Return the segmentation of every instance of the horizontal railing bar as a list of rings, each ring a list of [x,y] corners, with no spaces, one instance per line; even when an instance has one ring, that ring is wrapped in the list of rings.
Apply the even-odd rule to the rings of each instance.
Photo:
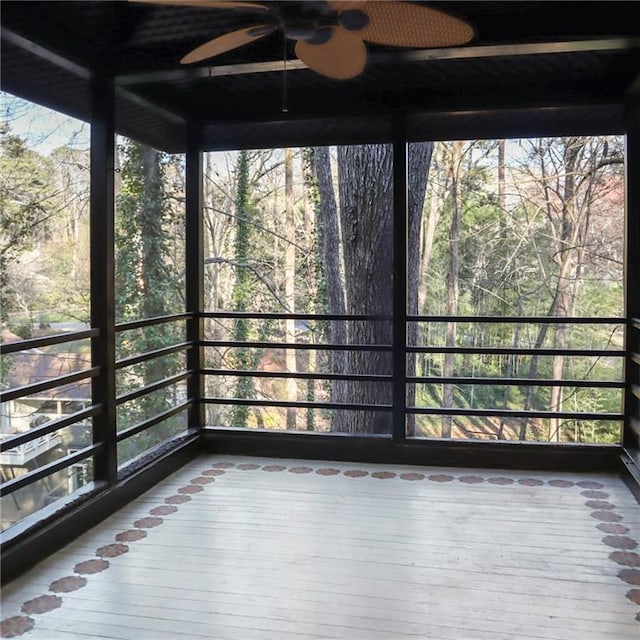
[[[82,410],[57,419],[19,434],[13,435],[0,440],[0,453],[9,450],[48,434],[96,415],[102,411],[102,405],[96,405],[86,409]]]
[[[631,360],[636,364],[640,365],[640,354],[636,353],[632,353],[631,356]]]
[[[495,409],[474,409],[431,407],[413,407],[407,407],[407,413],[426,415],[444,415],[478,417],[503,417],[526,418],[570,419],[587,420],[616,421],[621,421],[625,416],[621,413],[590,413],[523,410]]]
[[[312,380],[342,380],[357,381],[388,382],[392,381],[392,375],[338,374],[326,374],[302,372],[292,372],[280,371],[276,372],[249,370],[204,369],[200,372],[205,375],[216,375],[246,377],[269,378],[303,379]]]
[[[287,401],[249,399],[227,398],[222,398],[218,397],[214,398],[209,397],[201,399],[204,404],[230,405],[251,406],[264,406],[290,408],[305,408],[355,410],[378,411],[391,411],[393,405],[377,404],[356,404],[321,402]]]
[[[513,348],[479,347],[409,346],[406,351],[414,353],[429,353],[444,354],[448,353],[457,354],[514,355],[564,356],[619,357],[625,357],[625,350],[565,349],[537,348]]]
[[[591,388],[616,388],[621,389],[625,386],[624,381],[576,380],[565,379],[561,380],[521,378],[497,378],[475,377],[413,376],[405,378],[408,383],[425,384],[457,384],[461,385],[466,384],[505,386],[533,386],[568,387]]]
[[[632,318],[631,321],[631,325],[632,325],[634,329],[640,330],[640,318]]]
[[[0,344],[0,354],[5,355],[12,353],[34,349],[47,346],[80,340],[96,337],[99,335],[99,329],[94,328],[86,330],[73,332],[67,332],[55,335]]]
[[[184,312],[184,313],[160,316],[123,323],[116,324],[115,329],[116,333],[170,322],[187,319],[193,317],[193,313]]]
[[[181,381],[191,376],[191,371],[186,371],[163,379],[154,383],[152,383],[134,391],[116,397],[116,405],[120,405],[129,401],[133,400]]]
[[[622,389],[625,385],[623,381],[602,381],[536,379],[522,378],[493,378],[471,377],[452,377],[432,376],[428,377],[412,376],[406,378],[406,383],[425,384],[468,384],[506,386],[543,386],[593,388],[607,388]],[[387,382],[394,378],[390,375],[340,374],[296,372],[276,372],[249,370],[223,369],[203,369],[202,374],[207,375],[270,378],[275,378],[325,380],[343,380]]]
[[[115,441],[120,442],[150,428],[179,413],[187,408],[192,404],[193,400],[189,399],[183,403],[165,411],[151,418],[126,429],[124,429],[117,433]]]
[[[268,313],[260,312],[203,312],[199,317],[214,319],[279,319],[329,321],[392,321],[394,317],[387,315],[367,315],[349,314],[339,315],[304,313],[297,313],[275,312]]]
[[[51,389],[59,387],[87,378],[95,377],[99,372],[99,367],[93,367],[81,371],[49,379],[45,381],[22,386],[2,392],[1,397],[2,402],[7,402],[18,398],[27,396]]]
[[[116,369],[119,369],[167,355],[180,351],[185,350],[193,346],[193,342],[189,341],[167,347],[165,347],[150,351],[116,361],[115,365]]]
[[[0,496],[9,495],[14,492],[45,477],[70,466],[75,463],[93,455],[103,447],[103,443],[96,443],[36,469],[16,478],[3,483],[0,487]]]
[[[486,323],[541,324],[626,324],[626,319],[621,317],[572,317],[550,316],[449,316],[443,315],[433,316],[411,315],[406,317],[408,322],[435,322],[442,323],[446,322],[465,323],[475,323],[479,324]]]
[[[625,324],[626,320],[622,317],[572,317],[550,316],[458,316],[436,315],[431,316],[415,315],[410,315],[405,318],[409,322],[429,322],[486,323],[548,324]],[[351,314],[336,315],[326,314],[277,312],[266,313],[262,312],[247,312],[218,311],[214,312],[203,312],[199,317],[208,318],[249,319],[282,319],[332,321],[392,321],[394,316],[386,315],[373,315]]]
[[[207,347],[251,348],[260,348],[267,349],[271,348],[286,349],[300,349],[315,350],[338,351],[392,351],[392,345],[338,345],[311,343],[281,343],[273,342],[243,341],[239,342],[235,341],[202,341],[200,346]]]
[[[631,387],[631,391],[635,397],[636,396],[639,400],[640,398],[640,385],[638,384],[632,384]]]

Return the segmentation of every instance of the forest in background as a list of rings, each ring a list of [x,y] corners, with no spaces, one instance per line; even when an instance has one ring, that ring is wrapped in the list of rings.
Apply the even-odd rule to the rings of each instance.
[[[615,137],[414,143],[409,146],[409,226],[407,312],[422,319],[408,324],[409,345],[450,349],[448,353],[417,352],[407,358],[408,376],[496,378],[495,386],[421,381],[407,386],[408,406],[483,410],[500,408],[618,413],[622,404],[620,389],[499,384],[501,378],[594,381],[621,381],[622,359],[606,356],[452,353],[452,348],[619,349],[623,345],[622,323],[602,324],[483,322],[476,316],[617,318],[623,314],[623,140]],[[254,150],[205,154],[205,287],[207,311],[377,316],[378,320],[249,319],[210,318],[206,322],[206,340],[275,343],[257,347],[207,347],[205,364],[208,369],[257,371],[259,376],[207,375],[207,396],[221,400],[208,407],[208,424],[317,431],[389,432],[390,412],[372,407],[391,403],[391,354],[387,351],[333,351],[304,345],[391,345],[393,285],[392,152],[388,144],[299,149]],[[55,330],[55,322],[87,323],[89,315],[88,242],[88,152],[63,145],[45,153],[5,122],[0,133],[1,216],[0,260],[3,339],[12,334],[24,338]],[[119,323],[184,310],[184,157],[172,157],[121,139],[117,171],[116,292]],[[432,415],[409,416],[410,436],[612,442],[619,440],[619,422]],[[184,322],[119,334],[119,358],[183,341]],[[120,409],[118,429],[125,429],[180,402],[185,393],[184,383],[126,404]],[[120,394],[183,370],[184,356],[174,355],[128,368],[119,378]],[[177,416],[130,440],[123,461],[185,428],[184,417]],[[237,397],[262,402],[294,401],[366,404],[364,411],[231,405],[223,399]],[[308,374],[362,374],[368,380],[336,380],[281,377],[284,372]],[[427,317],[469,316],[469,322],[434,322]],[[278,343],[298,343],[302,349],[282,349]]]
[[[407,312],[421,319],[408,325],[408,345],[448,348],[448,353],[414,353],[407,358],[408,376],[488,378],[496,384],[419,383],[407,385],[407,405],[415,407],[616,413],[621,411],[621,390],[616,388],[577,386],[583,382],[622,381],[622,359],[613,355],[563,355],[563,350],[620,350],[623,340],[623,284],[624,193],[622,139],[612,137],[421,143],[408,145],[409,178]],[[206,256],[207,310],[392,316],[393,286],[392,155],[388,145],[363,145],[350,147],[256,151],[208,155],[205,188],[207,243]],[[264,376],[270,372],[391,375],[391,354],[371,351],[340,352],[317,349],[285,349],[272,348],[208,348],[208,365],[217,371],[228,369],[259,371],[261,377],[210,377],[207,395],[218,397],[390,404],[391,381],[318,381]],[[437,415],[407,417],[407,433],[418,436],[594,442],[616,442],[619,437],[619,421]],[[275,340],[282,343],[390,345],[392,324],[386,320],[328,322],[215,318],[207,322],[207,340]],[[208,423],[326,431],[390,432],[390,412],[212,406]],[[482,322],[483,317],[534,318],[614,318],[611,323]],[[576,386],[501,385],[500,378],[576,381]],[[472,353],[481,348],[529,349],[527,354]],[[428,316],[465,316],[468,322],[434,322]],[[552,349],[555,355],[538,355],[539,349]]]

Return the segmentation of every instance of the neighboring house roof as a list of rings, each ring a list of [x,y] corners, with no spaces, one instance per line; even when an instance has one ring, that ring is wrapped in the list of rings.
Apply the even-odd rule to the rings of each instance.
[[[91,365],[89,354],[81,353],[46,353],[36,349],[10,355],[4,357],[11,363],[6,380],[6,387],[14,388],[45,381],[57,377],[88,369]],[[91,378],[82,380],[37,393],[38,398],[65,399],[91,399]]]
[[[6,327],[1,330],[0,336],[0,342],[5,343],[19,341],[24,339],[12,332],[9,328]]]

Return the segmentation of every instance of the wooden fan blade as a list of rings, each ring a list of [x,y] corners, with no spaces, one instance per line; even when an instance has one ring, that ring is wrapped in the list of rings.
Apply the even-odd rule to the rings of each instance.
[[[467,43],[474,37],[474,29],[466,22],[435,9],[416,5],[401,1],[365,1],[357,8],[365,13],[369,18],[369,25],[357,32],[364,40],[383,45],[420,48],[453,46]],[[336,3],[339,9],[342,3]]]
[[[247,9],[254,10],[269,11],[269,7],[264,5],[251,2],[246,2],[242,0],[129,0],[129,2],[164,5],[196,7],[228,9]]]
[[[258,25],[228,33],[209,41],[193,50],[183,57],[180,62],[183,64],[189,64],[210,58],[239,47],[264,37],[276,29],[274,25]]]
[[[332,31],[331,38],[325,43],[316,45],[303,41],[298,41],[295,48],[296,55],[310,68],[321,75],[335,79],[348,79],[359,75],[364,69],[367,55],[364,43],[360,35],[350,32],[339,26],[329,27]]]
[[[363,10],[373,0],[328,0],[327,5],[328,3],[330,11],[348,11],[351,9],[358,9]]]
[[[370,4],[371,0],[328,0],[328,4],[329,8],[333,11],[339,11],[352,10],[356,9],[361,10],[366,7],[366,5]]]

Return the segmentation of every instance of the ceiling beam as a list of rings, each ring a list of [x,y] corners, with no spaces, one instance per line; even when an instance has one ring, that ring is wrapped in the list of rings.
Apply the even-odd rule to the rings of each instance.
[[[0,33],[2,40],[12,44],[32,54],[37,57],[57,66],[66,71],[85,80],[89,80],[92,72],[88,69],[59,55],[31,40],[19,35],[5,27],[0,27]]]
[[[532,43],[521,43],[413,50],[371,54],[368,59],[370,64],[394,62],[424,62],[432,60],[450,60],[506,57],[526,55],[628,50],[640,47],[640,38],[618,37],[568,41],[559,41]],[[283,60],[225,65],[193,66],[155,71],[130,72],[116,75],[115,79],[116,85],[123,86],[162,82],[186,81],[214,77],[283,71],[286,66]],[[295,71],[308,68],[301,60],[294,59],[286,61],[287,71]]]
[[[511,85],[500,87],[494,85],[469,89],[462,95],[458,93],[438,93],[428,88],[406,88],[394,90],[373,90],[366,88],[356,91],[337,88],[323,90],[320,100],[318,92],[290,91],[288,97],[288,112],[283,117],[281,92],[277,91],[262,91],[254,93],[252,100],[247,100],[245,95],[226,94],[226,100],[215,100],[215,91],[209,95],[207,86],[192,95],[192,116],[204,124],[223,124],[268,122],[280,119],[293,120],[304,120],[309,118],[371,117],[400,113],[421,113],[427,111],[494,110],[498,109],[595,106],[622,102],[626,87],[612,82],[586,86],[574,86],[568,83],[560,87],[553,87],[525,84],[515,93]],[[164,103],[170,107],[171,94],[167,91],[163,93],[150,93],[149,100]]]
[[[144,109],[149,111],[162,118],[172,124],[182,126],[186,124],[186,118],[171,110],[161,106],[156,103],[151,101],[136,93],[122,87],[118,87],[116,91],[116,95],[128,100]]]

